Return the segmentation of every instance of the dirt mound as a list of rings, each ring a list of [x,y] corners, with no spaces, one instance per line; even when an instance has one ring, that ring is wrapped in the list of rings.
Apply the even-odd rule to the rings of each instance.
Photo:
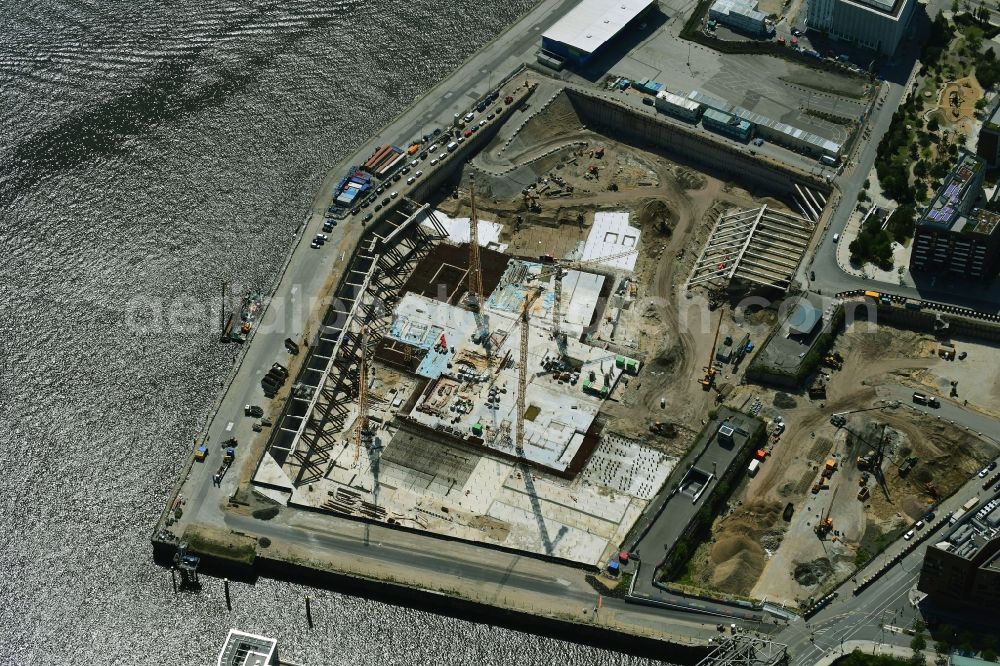
[[[755,583],[760,573],[763,569],[765,557],[762,551],[757,545],[758,552],[745,551],[717,566],[713,572],[711,582],[714,587],[736,594],[747,594]]]
[[[743,553],[756,551],[763,557],[763,551],[759,544],[754,540],[744,535],[735,535],[719,539],[712,548],[711,553],[711,561],[717,564],[722,564]]]
[[[825,558],[819,558],[810,562],[796,564],[793,574],[796,581],[803,586],[813,586],[819,584],[833,573],[833,566],[829,559]]]
[[[775,394],[773,401],[773,405],[778,408],[783,409],[792,409],[797,406],[797,402],[794,397],[786,393],[780,392]]]
[[[707,182],[706,178],[700,173],[680,167],[675,167],[674,174],[678,185],[684,189],[690,191],[699,190],[705,187]]]
[[[912,519],[916,520],[925,514],[928,506],[923,499],[915,495],[906,495],[901,500],[901,507],[903,512]]]
[[[651,226],[661,233],[668,235],[672,233],[673,227],[676,221],[676,214],[667,204],[663,199],[651,199],[642,203],[638,209],[638,219],[641,227],[647,227]]]
[[[653,361],[658,369],[666,370],[670,370],[682,362],[683,358],[683,347],[679,344],[675,342],[662,350]]]

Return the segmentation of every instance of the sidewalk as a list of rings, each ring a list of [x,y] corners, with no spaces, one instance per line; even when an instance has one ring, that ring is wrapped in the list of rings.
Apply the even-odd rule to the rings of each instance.
[[[859,641],[849,641],[825,654],[815,662],[813,666],[827,666],[842,657],[856,650],[869,654],[877,654],[881,656],[890,656],[908,660],[914,656],[913,650],[908,647],[896,645],[857,640]],[[936,657],[933,652],[929,653],[925,652],[923,657],[928,666],[934,666]]]

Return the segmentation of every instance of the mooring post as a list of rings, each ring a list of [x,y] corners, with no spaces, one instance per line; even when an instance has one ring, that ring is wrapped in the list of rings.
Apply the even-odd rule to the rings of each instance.
[[[305,599],[306,617],[309,628],[313,628],[313,623],[311,615],[311,598],[307,595]]]
[[[176,594],[178,590],[177,587],[176,577],[175,572],[175,570],[172,566],[170,570],[172,580],[172,584],[174,593]]]
[[[232,610],[231,606],[231,602],[228,578],[224,578],[224,589],[226,604],[227,606],[227,610],[231,611]]]

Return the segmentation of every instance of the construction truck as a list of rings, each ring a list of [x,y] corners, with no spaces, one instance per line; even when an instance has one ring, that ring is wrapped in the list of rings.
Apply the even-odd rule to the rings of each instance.
[[[213,479],[216,485],[219,485],[233,462],[235,457],[235,449],[230,446],[225,449],[223,460]]]
[[[859,490],[857,497],[858,501],[863,501],[867,500],[870,496],[870,488],[867,486],[862,486]]]
[[[825,384],[818,384],[820,385],[813,386],[808,389],[808,397],[811,399],[826,399],[827,395],[826,388]]]
[[[833,522],[831,517],[828,514],[827,517],[817,524],[814,530],[818,537],[822,539],[833,530]]]
[[[823,359],[823,364],[836,370],[842,369],[844,360],[842,356],[838,351],[830,354],[826,354]]]

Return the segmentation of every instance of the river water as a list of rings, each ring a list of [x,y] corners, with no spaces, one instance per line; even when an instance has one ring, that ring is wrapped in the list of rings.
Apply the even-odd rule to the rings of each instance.
[[[212,664],[228,627],[237,627],[278,637],[284,657],[302,664],[600,664],[643,663],[618,654],[328,592],[313,591],[316,629],[306,630],[301,607],[307,588],[270,580],[233,587],[234,611],[227,613],[218,580],[208,580],[202,594],[173,596],[168,575],[151,563],[150,530],[231,363],[231,352],[212,339],[220,280],[240,287],[270,287],[326,170],[532,4],[531,0],[260,1],[214,0],[3,0],[0,17],[0,388],[0,665],[133,664]],[[132,312],[160,313],[138,322]]]

